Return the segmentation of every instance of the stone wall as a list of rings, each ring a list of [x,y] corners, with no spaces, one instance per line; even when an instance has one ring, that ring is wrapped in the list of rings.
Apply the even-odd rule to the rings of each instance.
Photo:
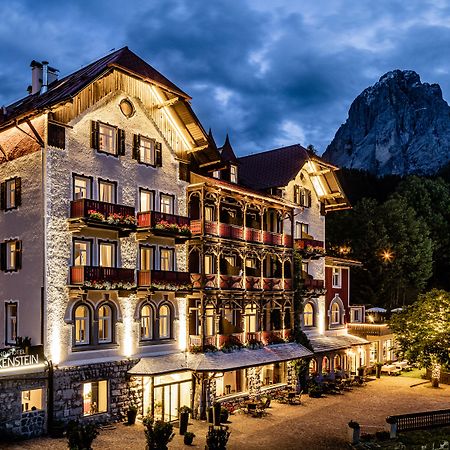
[[[102,422],[119,421],[125,417],[129,406],[133,404],[142,410],[142,386],[136,378],[132,378],[127,374],[128,370],[136,364],[138,360],[126,360],[116,362],[100,363],[54,370],[54,419],[65,422],[83,418],[83,400],[82,391],[84,382],[108,380],[108,411],[91,416],[86,416],[87,419]]]
[[[7,438],[22,437],[29,438],[39,436],[46,433],[47,425],[46,413],[47,397],[47,378],[45,373],[33,375],[27,375],[23,377],[14,376],[6,378],[0,378],[0,435]],[[44,388],[44,393],[42,401],[43,410],[31,411],[22,413],[22,391],[37,389]]]

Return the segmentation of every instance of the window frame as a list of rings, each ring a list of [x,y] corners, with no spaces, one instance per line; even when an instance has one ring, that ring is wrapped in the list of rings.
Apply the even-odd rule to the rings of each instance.
[[[19,316],[19,303],[16,301],[9,301],[5,303],[5,345],[15,345],[18,334]],[[15,322],[14,326],[15,330],[15,337],[16,338],[12,339],[13,335],[11,332],[12,331],[11,327],[10,318],[15,317]],[[15,306],[15,316],[12,316],[9,311],[10,307]]]
[[[139,157],[138,162],[141,164],[148,165],[146,166],[156,167],[156,139],[141,135],[139,135]],[[151,144],[150,148],[152,160],[152,162],[148,162],[143,160],[142,156],[144,152],[143,151],[144,147],[145,148],[142,144],[143,142],[147,142]]]
[[[334,326],[339,325],[341,325],[341,320],[342,314],[341,309],[338,303],[339,302],[334,301],[330,306],[330,325]],[[334,316],[335,312],[337,315],[337,321],[334,320]]]
[[[205,254],[204,257],[204,274],[206,275],[210,275],[215,274],[215,263],[214,265],[215,260],[215,256],[211,254]],[[208,265],[209,264],[210,266],[210,271],[207,270]],[[209,261],[209,262],[207,265],[207,258]]]
[[[335,267],[332,267],[332,271],[331,275],[332,281],[332,287],[335,288],[342,288],[342,268],[333,266]],[[336,280],[335,277],[335,276],[337,276]],[[336,270],[337,272],[334,271]],[[334,281],[337,280],[336,282]]]
[[[99,239],[97,242],[97,266],[99,267],[103,267],[118,268],[118,245],[117,241],[107,240],[103,240]],[[111,266],[105,266],[101,265],[101,246],[103,245],[112,245],[113,249],[114,249],[113,260],[113,265]]]
[[[20,177],[15,177],[5,180],[5,211],[9,211],[12,210],[17,209],[19,205],[17,203],[17,179]],[[8,187],[11,183],[14,187],[14,202],[13,206],[8,206],[9,199],[10,193],[8,189]]]
[[[117,192],[118,185],[117,181],[113,181],[108,179],[98,178],[97,189],[98,187],[98,193],[97,191],[99,201],[106,203],[112,204],[116,204],[118,203]],[[101,185],[107,185],[112,186],[113,201],[111,202],[104,202],[106,201],[100,199],[100,195]]]
[[[230,164],[230,182],[234,184],[237,184],[238,182],[238,169],[237,165],[233,164]]]
[[[93,320],[92,309],[87,303],[81,302],[75,305],[73,312],[73,346],[78,348],[85,347],[91,345],[92,339],[92,330]],[[81,319],[85,324],[85,330],[86,338],[82,341],[78,340],[77,326]],[[77,319],[77,310],[82,307],[86,308],[87,315]]]
[[[155,190],[140,187],[139,190],[139,199],[138,204],[139,212],[143,213],[146,212],[150,212],[155,210],[155,199],[156,195],[155,194]],[[143,192],[151,194],[151,207],[148,211],[144,211],[142,208],[142,198],[141,196]]]
[[[140,306],[139,312],[139,338],[140,342],[144,342],[153,341],[155,338],[155,315],[156,317],[154,305],[147,301]],[[142,332],[143,326],[143,317],[149,318],[148,321],[150,332],[148,337],[144,336]],[[145,307],[149,307],[150,315],[148,316],[142,316],[142,312]]]
[[[113,343],[115,341],[114,337],[114,322],[115,324],[114,315],[114,308],[107,302],[102,302],[97,308],[97,319],[96,340],[96,344],[100,345],[109,344]],[[104,339],[100,339],[100,323],[106,324],[104,323],[108,321],[107,326],[108,331],[109,335],[109,340]],[[109,318],[102,317],[104,318],[100,318],[100,312],[102,308],[109,308]]]
[[[175,269],[175,249],[172,247],[160,247],[159,250],[159,270],[164,271],[174,271]],[[162,266],[162,257],[163,251],[167,251],[170,253],[169,268],[170,269],[163,269]]]
[[[175,196],[176,195],[167,193],[161,192],[160,191],[159,198],[159,212],[163,213],[168,214],[174,215],[175,207]],[[163,204],[162,202],[163,198],[170,198],[171,200],[171,210],[170,212],[166,212],[162,210],[162,206]]]
[[[311,302],[307,302],[304,307],[303,312],[303,324],[305,328],[313,328],[315,325],[315,310],[314,306]],[[311,312],[307,312],[306,309],[307,306],[311,307]],[[310,321],[305,320],[307,316],[310,320]]]
[[[92,199],[93,197],[93,177],[91,176],[87,176],[80,174],[76,173],[72,173],[72,199],[73,201],[80,200],[84,198],[88,199]],[[89,192],[89,195],[85,197],[76,198],[75,186],[76,188],[75,181],[77,179],[83,179],[89,182],[88,188]]]
[[[173,315],[171,306],[166,302],[165,302],[160,305],[159,305],[157,314],[158,322],[158,339],[160,340],[164,340],[171,339],[172,337],[172,317]],[[167,332],[166,336],[161,334],[162,321],[163,317],[166,322]],[[161,312],[162,308],[167,308],[167,314],[161,316]]]
[[[112,156],[119,157],[118,138],[118,127],[101,121],[97,121],[98,127],[98,147],[97,152],[98,152]],[[113,141],[113,152],[106,150],[102,149],[102,139],[101,127],[105,127],[111,129],[113,132],[112,143]]]
[[[147,270],[151,271],[155,269],[155,262],[156,246],[147,244],[140,244],[139,247],[139,270],[142,270],[147,271]],[[145,250],[143,249],[150,250],[151,252],[151,260],[150,269],[143,269],[142,264],[142,250]]]
[[[72,264],[75,268],[77,266],[75,263],[75,247],[77,242],[81,242],[89,244],[88,249],[89,263],[85,265],[88,266],[92,266],[93,264],[93,239],[84,238],[80,237],[74,237],[72,240]]]
[[[4,269],[3,269],[5,273],[9,273],[18,272],[22,267],[21,259],[22,247],[22,241],[19,239],[10,239],[3,242],[3,244],[5,247],[5,259],[3,263]],[[14,265],[11,264],[11,255],[14,254]],[[12,252],[11,250],[14,243],[14,249]]]
[[[82,413],[82,417],[89,417],[94,416],[100,414],[106,414],[109,412],[110,404],[110,386],[109,388],[110,383],[107,379],[100,380],[83,381],[81,384],[81,390],[83,405]],[[105,383],[106,387],[106,409],[104,410],[91,413],[87,414],[84,413],[84,385],[89,384],[97,384],[97,392],[100,393],[100,383]],[[91,394],[92,392],[92,385],[91,387]]]

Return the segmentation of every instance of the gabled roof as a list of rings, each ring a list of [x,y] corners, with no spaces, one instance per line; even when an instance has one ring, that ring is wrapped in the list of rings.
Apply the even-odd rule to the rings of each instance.
[[[191,98],[163,75],[126,47],[123,47],[65,77],[50,84],[46,93],[42,94],[37,93],[26,97],[10,105],[6,109],[6,114],[0,115],[0,126],[12,120],[24,115],[49,107],[70,99],[88,85],[114,67],[118,68],[133,75],[155,84],[163,88],[188,100]]]
[[[253,189],[264,190],[271,188],[286,186],[295,177],[311,155],[305,148],[298,144],[280,148],[238,158],[240,164],[239,175],[242,182]]]

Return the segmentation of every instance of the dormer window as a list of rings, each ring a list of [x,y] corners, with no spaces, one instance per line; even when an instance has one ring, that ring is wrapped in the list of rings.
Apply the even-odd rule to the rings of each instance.
[[[213,178],[220,179],[220,171],[218,170],[214,170],[212,174]]]
[[[230,182],[235,183],[239,182],[238,181],[238,177],[237,166],[233,165],[230,165]]]

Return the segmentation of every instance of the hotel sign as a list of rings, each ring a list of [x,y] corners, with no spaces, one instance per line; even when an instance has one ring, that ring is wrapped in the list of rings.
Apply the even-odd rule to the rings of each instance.
[[[8,369],[11,371],[31,366],[35,366],[44,364],[43,345],[38,346],[22,347],[15,347],[0,349],[0,371]]]

